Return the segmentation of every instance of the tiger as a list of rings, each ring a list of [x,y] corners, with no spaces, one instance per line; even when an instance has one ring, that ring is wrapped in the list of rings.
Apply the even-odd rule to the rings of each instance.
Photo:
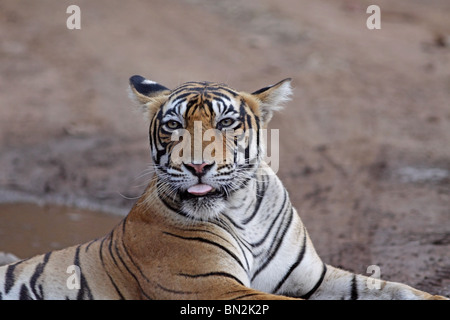
[[[275,112],[291,99],[292,89],[290,78],[251,93],[236,90],[223,83],[199,81],[186,82],[172,90],[154,81],[135,74],[129,80],[129,94],[143,114],[148,125],[152,175],[145,189],[126,216],[106,235],[92,241],[18,261],[0,268],[0,299],[174,299],[207,300],[226,299],[232,300],[367,299],[447,299],[444,297],[430,294],[401,283],[386,281],[354,273],[327,264],[320,258],[298,213],[290,201],[288,192],[265,158],[267,146],[263,134]]]

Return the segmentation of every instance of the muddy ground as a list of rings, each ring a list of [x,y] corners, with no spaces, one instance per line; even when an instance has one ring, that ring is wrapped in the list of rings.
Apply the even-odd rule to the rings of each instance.
[[[240,90],[253,91],[288,77],[293,77],[294,97],[285,109],[274,117],[271,128],[280,130],[280,164],[279,173],[308,229],[317,250],[325,262],[365,274],[369,265],[379,265],[382,278],[404,282],[435,294],[450,294],[450,18],[450,2],[445,0],[419,1],[376,1],[381,9],[381,30],[369,30],[366,26],[368,1],[346,0],[209,1],[201,0],[105,1],[75,1],[81,10],[81,30],[69,30],[66,26],[68,1],[26,1],[4,0],[0,2],[0,201],[5,202],[38,202],[42,204],[61,204],[125,214],[143,190],[149,176],[144,173],[150,162],[146,125],[128,99],[126,90],[129,76],[139,73],[170,88],[189,80],[223,81]],[[0,238],[0,251],[12,251],[3,246]]]

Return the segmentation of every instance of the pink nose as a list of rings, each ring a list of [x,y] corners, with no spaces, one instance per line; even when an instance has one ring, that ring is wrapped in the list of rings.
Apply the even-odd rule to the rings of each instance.
[[[194,169],[196,173],[200,173],[199,174],[203,173],[203,171],[204,167],[208,165],[207,163],[203,162],[202,164],[198,164],[190,163],[185,164],[185,165],[190,167]]]

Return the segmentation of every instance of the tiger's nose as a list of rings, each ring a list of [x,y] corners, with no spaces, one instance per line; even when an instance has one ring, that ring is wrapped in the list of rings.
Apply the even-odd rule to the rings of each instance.
[[[208,171],[210,170],[214,163],[209,164],[205,162],[204,162],[200,164],[188,163],[183,163],[184,165],[190,172],[199,177],[204,175]]]

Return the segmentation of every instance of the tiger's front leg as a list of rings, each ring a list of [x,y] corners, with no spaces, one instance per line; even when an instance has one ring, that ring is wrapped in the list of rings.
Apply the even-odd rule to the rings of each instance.
[[[353,273],[330,266],[326,264],[326,272],[321,284],[309,299],[323,299],[372,300],[376,299],[391,300],[448,300],[445,297],[431,294],[415,289],[407,285],[401,283],[385,281]]]
[[[273,275],[271,283],[277,284],[266,286],[270,292],[308,299],[385,300],[405,300],[448,299],[444,297],[433,295],[416,289],[402,283],[390,282],[352,273],[323,263],[315,249],[305,227],[294,210],[292,214],[292,222],[291,227],[285,235],[283,241],[290,245],[280,246],[278,260],[271,263],[275,266],[284,266],[278,273],[275,268],[271,271],[268,266],[266,275]],[[264,277],[256,277],[256,287],[264,288]]]

